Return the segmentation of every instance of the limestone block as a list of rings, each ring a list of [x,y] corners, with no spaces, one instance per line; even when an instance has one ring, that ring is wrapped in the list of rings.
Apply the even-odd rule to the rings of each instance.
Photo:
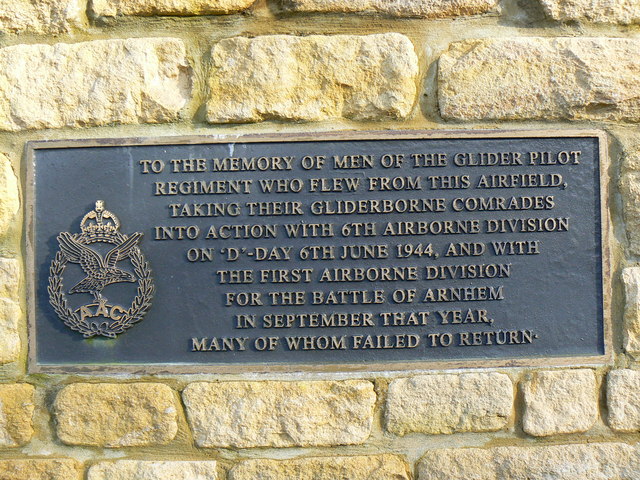
[[[0,480],[81,480],[82,468],[80,464],[74,460],[68,459],[40,459],[28,460],[0,460]]]
[[[387,431],[399,435],[415,432],[434,434],[448,434],[456,432],[469,432],[494,431],[506,428],[512,415],[514,396],[512,383],[507,375],[496,373],[470,373],[457,375],[429,375],[393,380],[390,384],[387,397],[385,418]]]
[[[20,351],[20,340],[18,328],[18,323],[21,316],[21,309],[18,303],[5,298],[0,298],[0,364],[4,364],[17,361]]]
[[[54,405],[58,436],[62,442],[71,445],[87,445],[105,447],[120,447],[165,444],[173,440],[177,432],[177,410],[173,391],[167,385],[148,383],[114,384],[99,383],[97,384],[74,384],[66,386],[58,393]]]
[[[229,480],[326,480],[346,479],[353,480],[407,480],[411,478],[406,463],[398,457],[393,455],[374,455],[370,456],[302,458],[282,461],[261,459],[242,461],[229,472]]]
[[[402,34],[388,33],[364,36],[346,35],[326,36],[314,35],[303,37],[282,35],[264,36],[251,39],[238,37],[222,40],[212,50],[212,69],[209,79],[210,95],[207,105],[207,120],[213,123],[238,122],[253,122],[270,119],[311,121],[339,117],[361,120],[378,120],[388,118],[403,118],[409,115],[416,99],[416,86],[418,70],[417,56],[409,39]]]
[[[600,23],[635,24],[640,23],[640,3],[636,0],[540,0],[546,14],[555,20],[564,21],[586,21]]]
[[[633,432],[640,431],[640,371],[624,369],[611,371],[608,375],[607,380],[607,389],[608,423],[611,428],[618,431],[629,432]]]
[[[0,0],[0,31],[15,33],[31,33],[40,34],[69,32],[73,26],[81,26],[81,16],[85,3],[81,0]]]
[[[211,15],[236,13],[248,9],[256,0],[92,0],[91,5],[92,12],[96,16],[116,16],[125,15],[142,16],[165,15],[181,15],[185,16],[196,15]]]
[[[182,40],[171,38],[131,38],[93,41],[73,44],[35,45],[18,45],[0,48],[0,129],[12,131],[43,128],[99,126],[114,123],[128,124],[170,122],[177,118],[189,95],[190,76]]]
[[[376,398],[371,382],[357,380],[344,381],[282,382],[278,381],[260,382],[227,382],[213,383],[199,382],[188,385],[183,392],[183,398],[189,422],[197,444],[202,447],[266,447],[321,446],[358,444],[364,442],[370,435]]]
[[[3,364],[16,361],[20,351],[20,341],[18,329],[21,312],[19,301],[20,268],[18,260],[9,258],[4,258],[0,257],[0,364]],[[1,201],[0,199],[0,210],[2,210]]]
[[[625,289],[625,350],[636,357],[640,357],[640,267],[630,267],[623,270],[622,277]]]
[[[10,160],[4,155],[0,153],[0,236],[4,235],[15,220],[14,216],[18,213],[20,206],[20,201],[17,178],[12,168]]]
[[[622,165],[620,181],[620,188],[622,196],[625,227],[631,253],[636,255],[640,255],[640,150],[633,150],[626,154]]]
[[[564,433],[584,432],[591,428],[597,420],[598,410],[597,400],[598,396],[595,374],[592,370],[586,369],[578,370],[546,371],[533,373],[523,382],[521,386],[524,397],[525,409],[523,419],[523,428],[526,433],[536,436],[545,436]]]
[[[377,0],[283,0],[283,7],[288,10],[303,12],[317,12],[350,13],[362,12],[367,13],[379,13],[392,16],[407,17],[441,18],[481,14],[493,11],[497,9],[498,0],[462,0],[458,1],[444,0],[405,0],[401,1]]]
[[[14,447],[21,446],[29,442],[33,434],[32,419],[35,407],[34,400],[34,394],[35,390],[33,386],[28,384],[2,384],[0,387],[0,448],[5,447]]]
[[[19,262],[17,259],[0,257],[0,298],[5,298],[17,301],[19,300],[20,268]]]
[[[626,444],[609,443],[597,444],[583,444],[531,447],[499,447],[485,450],[476,448],[456,449],[428,450],[418,465],[418,480],[581,480],[636,480],[640,471],[640,449]]]
[[[640,40],[616,38],[524,38],[469,40],[452,44],[439,60],[439,105],[441,114],[445,119],[468,120],[510,120],[541,119],[598,120],[640,122],[640,97],[637,93],[640,89]]]
[[[217,480],[216,461],[147,461],[121,460],[114,462],[102,462],[90,467],[87,480]]]

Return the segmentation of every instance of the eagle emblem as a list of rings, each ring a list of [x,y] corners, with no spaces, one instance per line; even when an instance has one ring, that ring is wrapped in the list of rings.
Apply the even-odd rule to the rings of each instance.
[[[62,232],[56,237],[60,248],[51,263],[48,288],[50,303],[59,317],[67,327],[79,332],[86,338],[101,336],[112,338],[124,332],[143,319],[150,307],[154,291],[154,287],[149,266],[140,251],[139,243],[144,234],[137,232],[127,236],[119,231],[120,225],[118,218],[104,207],[104,201],[98,200],[95,205],[95,209],[85,215],[80,224],[81,233],[77,234]],[[119,284],[137,283],[136,294],[130,306],[126,307],[108,300],[104,292],[109,292],[109,286]],[[77,264],[80,268],[74,273],[81,278],[70,288],[65,291],[64,274],[68,264]],[[87,303],[79,302],[76,308],[70,307],[66,294],[77,295]],[[119,290],[113,289],[114,293],[123,293]]]

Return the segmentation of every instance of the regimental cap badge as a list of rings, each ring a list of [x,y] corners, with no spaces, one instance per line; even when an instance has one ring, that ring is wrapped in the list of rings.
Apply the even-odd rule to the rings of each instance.
[[[139,231],[128,236],[120,232],[120,221],[114,214],[105,209],[104,201],[98,200],[95,204],[95,208],[87,213],[80,222],[81,233],[77,234],[62,232],[57,237],[59,249],[51,263],[48,288],[50,303],[59,317],[67,327],[79,332],[86,338],[101,336],[112,338],[124,332],[143,319],[150,307],[154,291],[154,287],[149,266],[139,248],[139,243],[143,236]],[[104,293],[111,285],[137,283],[136,295],[128,308],[113,302],[109,302]],[[68,264],[78,264],[74,272],[80,280],[71,287],[64,285],[64,275]],[[65,287],[69,295],[74,295],[75,307],[69,305],[70,301],[65,294]],[[111,289],[114,294],[121,294],[121,290]]]

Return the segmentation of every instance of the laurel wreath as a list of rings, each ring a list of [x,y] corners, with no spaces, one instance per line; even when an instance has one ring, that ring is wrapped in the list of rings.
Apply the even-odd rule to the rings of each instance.
[[[83,319],[68,306],[67,299],[63,292],[63,280],[62,275],[68,262],[61,251],[57,252],[50,266],[48,291],[51,305],[56,313],[67,327],[82,334],[84,338],[99,336],[114,338],[119,334],[124,332],[140,321],[149,310],[155,289],[151,276],[151,271],[138,246],[131,248],[129,257],[134,268],[134,271],[138,278],[137,294],[130,308],[122,315],[120,319],[113,322],[91,322]],[[127,240],[124,235],[118,234],[118,241]],[[75,235],[76,239],[81,239],[82,235]]]

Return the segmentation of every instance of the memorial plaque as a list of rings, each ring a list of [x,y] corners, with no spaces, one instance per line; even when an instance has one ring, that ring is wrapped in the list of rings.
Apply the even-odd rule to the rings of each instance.
[[[210,137],[30,142],[28,149],[28,219],[30,362],[31,371],[222,371],[391,369],[470,365],[554,364],[604,361],[608,354],[608,261],[602,250],[608,233],[606,174],[605,138],[598,132],[485,132],[467,133],[387,132],[260,137]]]

